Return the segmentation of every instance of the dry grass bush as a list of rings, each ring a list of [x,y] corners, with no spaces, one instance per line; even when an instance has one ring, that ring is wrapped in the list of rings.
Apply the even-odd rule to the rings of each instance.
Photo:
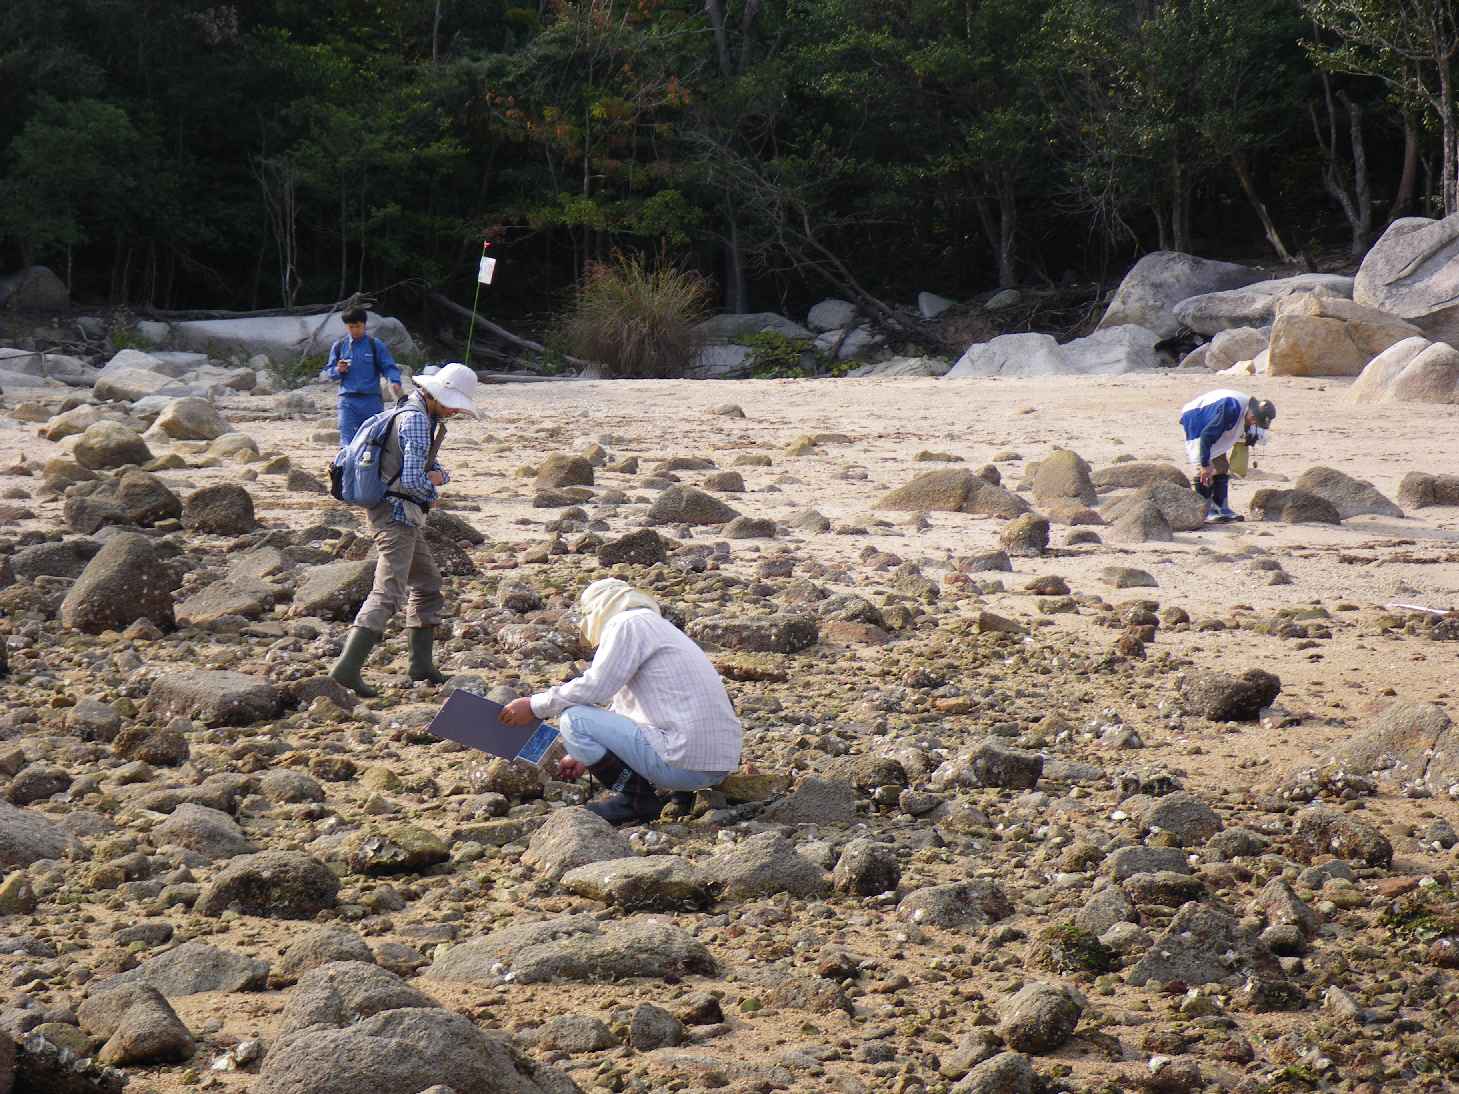
[[[663,262],[651,263],[641,256],[619,255],[610,262],[591,264],[575,302],[561,321],[558,340],[570,354],[603,364],[611,376],[622,378],[662,378],[682,376],[703,344],[696,326],[708,313],[711,287],[704,277]]]

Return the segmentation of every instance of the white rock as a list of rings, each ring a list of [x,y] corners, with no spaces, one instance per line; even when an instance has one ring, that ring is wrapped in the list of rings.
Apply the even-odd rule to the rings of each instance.
[[[135,329],[137,334],[150,345],[155,346],[165,345],[171,335],[171,327],[164,322],[144,320],[137,323]]]
[[[1352,299],[1354,279],[1347,276],[1323,274],[1305,274],[1291,277],[1257,282],[1239,289],[1202,294],[1179,302],[1174,309],[1174,315],[1181,324],[1200,335],[1213,336],[1225,330],[1243,327],[1265,328],[1273,322],[1277,305],[1284,298],[1295,293],[1309,293],[1347,299]]]
[[[327,317],[323,313],[315,315],[191,321],[176,324],[173,329],[173,340],[177,345],[206,352],[222,351],[265,356],[275,361],[293,361],[303,352],[324,352],[346,332],[338,312]],[[367,331],[387,344],[396,355],[417,353],[417,345],[399,320],[370,312],[367,321]]]
[[[1348,390],[1347,397],[1351,402],[1366,403],[1386,398],[1392,384],[1414,359],[1434,344],[1424,337],[1416,336],[1398,342],[1371,360]]]
[[[843,330],[829,331],[818,336],[813,346],[820,352],[829,353],[840,344],[836,352],[836,361],[845,361],[861,358],[883,347],[886,341],[885,336],[869,327],[863,326],[851,331],[842,339]]]
[[[1170,364],[1170,359],[1155,348],[1161,337],[1152,330],[1136,325],[1122,325],[1102,328],[1090,336],[1072,341],[1061,347],[1069,372],[1084,375],[1117,375],[1135,371],[1153,369]]]
[[[1134,324],[1153,330],[1162,338],[1175,337],[1183,326],[1172,311],[1177,304],[1194,296],[1245,286],[1262,278],[1262,272],[1234,264],[1210,261],[1179,252],[1162,251],[1143,256],[1124,278],[1100,324],[1101,328]]]
[[[783,316],[773,313],[749,313],[745,314],[726,314],[713,317],[699,324],[697,328],[702,337],[711,342],[731,342],[743,336],[770,331],[782,334],[791,338],[811,338],[812,331]]]
[[[999,336],[987,342],[971,345],[944,378],[951,379],[992,376],[1027,377],[1064,375],[1067,371],[1067,364],[1057,341],[1047,334],[1022,333]]]
[[[956,301],[928,292],[920,292],[918,296],[918,309],[921,316],[925,319],[931,320],[936,318],[955,305]]]
[[[745,346],[733,344],[711,344],[705,346],[696,357],[693,365],[689,371],[691,377],[704,379],[735,378],[749,375],[752,350]]]
[[[837,299],[827,299],[820,302],[810,309],[806,324],[811,331],[819,333],[839,330],[852,326],[855,322],[857,314],[857,307],[849,301]]]

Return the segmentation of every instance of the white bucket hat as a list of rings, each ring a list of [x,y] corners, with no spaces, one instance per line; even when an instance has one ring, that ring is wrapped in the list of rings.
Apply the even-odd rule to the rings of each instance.
[[[428,392],[436,401],[449,408],[460,410],[474,417],[479,416],[474,404],[474,397],[478,383],[476,373],[461,363],[450,363],[431,375],[418,376],[413,379],[415,386]]]

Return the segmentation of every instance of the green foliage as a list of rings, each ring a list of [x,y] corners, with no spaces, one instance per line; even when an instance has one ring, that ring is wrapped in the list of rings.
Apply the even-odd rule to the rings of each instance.
[[[702,344],[696,325],[707,314],[709,287],[703,277],[665,262],[651,263],[640,255],[619,255],[610,263],[592,263],[572,307],[560,322],[560,342],[574,355],[603,364],[612,376],[630,378],[659,378],[681,376]]]
[[[134,328],[113,329],[108,336],[108,340],[114,353],[129,349],[145,351],[153,348],[153,343],[144,337]]]
[[[270,360],[269,371],[284,388],[291,389],[299,388],[315,381],[328,362],[327,353],[305,354],[302,358],[291,358],[284,362]]]
[[[806,356],[814,353],[813,339],[792,337],[772,329],[741,336],[737,341],[752,351],[748,360],[752,376],[757,379],[794,378],[814,374],[814,364],[807,368]]]

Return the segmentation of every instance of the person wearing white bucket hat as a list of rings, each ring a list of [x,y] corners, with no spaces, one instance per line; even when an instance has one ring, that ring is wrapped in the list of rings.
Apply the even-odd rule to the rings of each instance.
[[[403,603],[406,609],[410,652],[410,678],[439,685],[446,680],[433,664],[434,628],[440,623],[443,604],[441,576],[423,532],[427,512],[450,476],[436,460],[446,434],[445,419],[459,415],[478,416],[473,400],[478,380],[473,370],[454,362],[431,374],[414,378],[415,392],[401,402],[395,428],[387,432],[379,457],[381,480],[391,485],[381,503],[367,511],[377,551],[377,563],[372,590],[356,616],[340,656],[329,676],[367,699],[378,694],[363,681],[360,670],[383,634],[384,626]]]

